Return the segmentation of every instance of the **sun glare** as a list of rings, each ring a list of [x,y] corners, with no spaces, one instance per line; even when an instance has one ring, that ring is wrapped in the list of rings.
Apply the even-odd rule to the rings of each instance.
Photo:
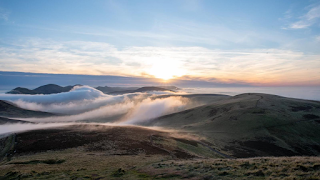
[[[151,75],[155,76],[157,78],[162,79],[166,81],[170,79],[172,79],[176,77],[180,77],[184,75],[185,73],[185,72],[178,64],[174,64],[172,61],[171,63],[167,61],[160,61],[162,62],[157,62],[152,65],[151,69],[149,69],[148,73]]]

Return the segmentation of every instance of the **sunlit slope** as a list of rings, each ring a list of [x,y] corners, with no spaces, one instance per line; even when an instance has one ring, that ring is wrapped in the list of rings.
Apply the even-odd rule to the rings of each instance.
[[[217,148],[234,156],[239,157],[264,156],[275,155],[273,156],[300,155],[320,155],[320,102],[295,99],[265,94],[241,94],[224,100],[218,101],[212,104],[168,115],[150,121],[144,125],[169,127],[180,129],[203,135],[213,142]]]

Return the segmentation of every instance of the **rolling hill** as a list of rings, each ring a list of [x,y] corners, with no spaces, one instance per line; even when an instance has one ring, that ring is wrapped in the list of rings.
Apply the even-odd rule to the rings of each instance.
[[[236,157],[276,156],[309,155],[320,155],[320,102],[288,98],[273,95],[263,94],[242,94],[207,105],[168,115],[151,120],[140,125],[166,127],[196,134],[207,138],[215,147],[229,155]]]
[[[173,92],[175,91],[159,87],[151,86],[147,86],[149,87],[142,87],[135,90],[118,91],[112,92],[107,93],[109,94],[117,95],[121,94],[134,93],[141,92],[156,91],[161,91],[166,92],[164,91]]]
[[[129,91],[138,89],[138,87],[117,87],[103,86],[105,87],[101,86],[96,87],[95,89],[99,90],[104,93],[107,94],[112,92],[121,91]]]

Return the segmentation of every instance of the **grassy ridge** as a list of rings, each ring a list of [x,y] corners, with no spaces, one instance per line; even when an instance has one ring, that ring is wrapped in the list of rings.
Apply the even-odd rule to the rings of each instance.
[[[295,99],[263,94],[244,94],[215,102],[211,104],[157,118],[144,124],[148,126],[158,126],[178,129],[206,137],[211,142],[219,149],[230,155],[237,157],[274,156],[309,155],[320,155],[320,102]]]

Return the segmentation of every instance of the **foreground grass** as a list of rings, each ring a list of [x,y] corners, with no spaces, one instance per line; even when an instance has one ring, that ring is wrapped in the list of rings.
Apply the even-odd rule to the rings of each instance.
[[[97,179],[310,179],[320,179],[320,157],[270,157],[237,159],[216,159],[210,158],[206,159],[202,158],[188,159],[174,159],[170,156],[156,155],[149,156],[144,154],[136,155],[107,155],[101,152],[83,152],[79,147],[67,150],[46,152],[13,157],[11,161],[7,161],[1,162],[0,169],[0,179]]]
[[[137,169],[150,164],[151,163],[155,163],[168,160],[165,158],[171,158],[168,156],[160,156],[156,155],[152,156],[141,155],[115,156],[106,155],[105,153],[97,152],[94,153],[90,152],[84,152],[80,149],[75,148],[62,151],[54,151],[13,157],[11,161],[2,162],[0,166],[0,179],[116,179],[120,178],[127,179],[139,179],[140,176],[149,177],[141,172],[138,172]],[[121,172],[117,174],[117,172],[121,167]]]
[[[293,179],[313,180],[320,179],[320,157],[263,157],[259,158],[229,159],[205,159],[174,161],[168,161],[163,163],[153,164],[141,172],[145,172],[159,178],[164,177],[172,177],[172,179],[186,178],[187,179],[259,179]]]

